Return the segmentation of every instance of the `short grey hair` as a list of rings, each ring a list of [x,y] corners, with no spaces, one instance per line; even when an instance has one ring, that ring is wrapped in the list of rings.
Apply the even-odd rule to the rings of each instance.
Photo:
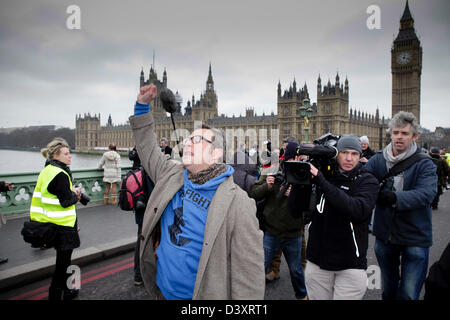
[[[391,134],[393,128],[399,127],[402,128],[406,127],[409,123],[411,126],[412,134],[417,135],[421,134],[422,130],[419,124],[418,123],[416,116],[412,113],[403,111],[399,112],[393,116],[389,123],[389,126],[387,130],[387,133]]]
[[[164,142],[167,146],[169,144],[168,139],[164,137],[160,139],[160,142]]]

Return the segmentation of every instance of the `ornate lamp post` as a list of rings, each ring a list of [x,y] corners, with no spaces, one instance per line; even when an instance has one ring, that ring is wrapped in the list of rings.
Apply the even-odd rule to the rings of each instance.
[[[301,142],[303,143],[309,143],[309,118],[311,118],[313,111],[311,107],[310,106],[308,98],[303,100],[303,104],[304,105],[299,108],[299,113],[300,117],[304,120],[304,122],[305,140]]]

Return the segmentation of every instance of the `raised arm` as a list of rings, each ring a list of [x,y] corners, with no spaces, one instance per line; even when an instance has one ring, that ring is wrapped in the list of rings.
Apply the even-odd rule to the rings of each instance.
[[[168,161],[166,157],[163,156],[159,147],[155,132],[155,125],[153,117],[150,111],[150,101],[156,97],[156,87],[152,84],[141,87],[135,107],[134,116],[129,118],[132,127],[136,145],[136,148],[143,166],[152,181],[156,184],[160,178],[166,174],[172,168],[177,165],[175,163]]]

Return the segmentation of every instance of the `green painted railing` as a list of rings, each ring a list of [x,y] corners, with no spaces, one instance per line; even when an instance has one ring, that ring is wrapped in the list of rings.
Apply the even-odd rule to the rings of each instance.
[[[15,214],[28,212],[30,205],[33,192],[35,187],[39,172],[28,172],[24,173],[0,174],[0,181],[6,181],[14,184],[14,190],[0,193],[0,212],[6,216]],[[90,203],[103,202],[104,196],[105,185],[103,181],[103,170],[91,169],[72,170],[75,185],[81,184],[83,192],[88,195],[91,199]],[[132,168],[130,167],[125,167],[120,170],[122,170],[122,177]]]

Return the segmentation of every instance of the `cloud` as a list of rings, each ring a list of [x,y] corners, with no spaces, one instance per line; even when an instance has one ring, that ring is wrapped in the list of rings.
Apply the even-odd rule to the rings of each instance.
[[[252,106],[258,114],[276,112],[276,93],[278,80],[285,91],[295,78],[299,88],[306,81],[313,102],[316,101],[316,83],[319,72],[324,83],[330,78],[333,83],[338,70],[342,81],[348,76],[350,87],[350,106],[373,114],[378,106],[382,115],[390,116],[391,93],[390,50],[394,34],[398,32],[399,22],[404,6],[404,1],[381,0],[377,2],[381,10],[381,30],[368,30],[366,26],[367,7],[373,4],[373,0],[336,1],[288,0],[206,1],[200,0],[178,1],[144,1],[130,0],[126,2],[96,1],[79,0],[76,4],[81,8],[81,30],[68,30],[65,25],[68,15],[65,10],[73,1],[34,0],[1,2],[0,10],[0,108],[3,114],[0,126],[20,126],[54,123],[74,127],[76,113],[101,113],[104,121],[111,112],[114,123],[124,123],[132,111],[132,105],[137,94],[141,67],[147,79],[155,49],[156,55],[155,67],[160,79],[166,67],[169,87],[182,95],[185,103],[195,95],[197,100],[204,90],[210,61],[219,102],[219,113],[240,115],[245,113],[245,107]],[[450,5],[444,0],[423,1],[409,1],[424,51],[422,82],[422,123],[431,130],[437,125],[450,127],[450,117],[442,117],[449,94],[445,84],[450,63],[447,53],[450,45],[446,40],[450,25],[446,14]],[[20,117],[9,111],[20,107]]]

